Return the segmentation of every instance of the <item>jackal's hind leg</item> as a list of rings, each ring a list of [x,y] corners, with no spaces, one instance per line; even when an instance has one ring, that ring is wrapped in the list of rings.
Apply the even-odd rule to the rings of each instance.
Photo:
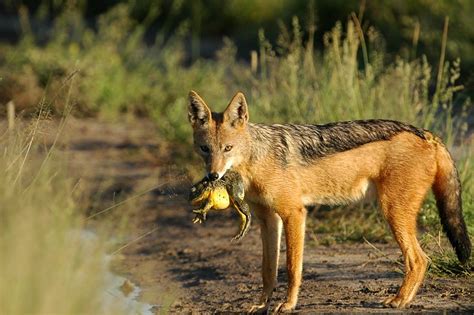
[[[381,200],[382,209],[386,217],[395,238],[403,254],[405,267],[405,276],[401,286],[396,296],[387,298],[383,303],[386,306],[397,308],[402,308],[408,305],[413,299],[423,281],[427,266],[427,257],[421,248],[416,237],[416,221],[417,213],[421,204],[422,198],[415,198],[410,200],[412,202],[394,203],[385,199]]]

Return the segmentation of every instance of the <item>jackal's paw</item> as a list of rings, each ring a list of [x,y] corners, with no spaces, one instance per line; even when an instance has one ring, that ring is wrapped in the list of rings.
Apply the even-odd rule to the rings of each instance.
[[[394,296],[396,297],[391,297],[384,300],[383,305],[386,307],[399,308],[403,308],[408,305],[408,301],[398,296]]]
[[[261,304],[254,305],[251,307],[248,313],[253,314],[266,314],[268,313],[269,305],[268,303],[259,303]]]
[[[273,314],[284,313],[289,313],[293,311],[296,305],[296,303],[284,302],[285,303],[281,303],[274,309]]]

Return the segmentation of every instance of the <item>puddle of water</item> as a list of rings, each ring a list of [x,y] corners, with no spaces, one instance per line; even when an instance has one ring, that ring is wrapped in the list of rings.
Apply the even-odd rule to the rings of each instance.
[[[138,299],[141,289],[124,277],[119,276],[109,272],[105,276],[107,287],[105,293],[104,291],[103,304],[104,310],[118,308],[127,314],[133,314],[152,315],[154,314],[153,309],[155,306],[150,304],[139,302]]]
[[[125,314],[132,314],[153,315],[154,313],[153,309],[159,306],[137,301],[141,292],[141,288],[134,284],[127,278],[117,275],[109,271],[109,266],[113,256],[104,254],[103,258],[105,274],[104,273],[104,278],[106,286],[102,299],[103,303],[103,313],[108,313],[109,310],[118,310]],[[92,244],[97,241],[98,237],[93,231],[87,230],[74,231],[70,234],[75,235],[79,235],[80,240],[84,243],[85,246]]]

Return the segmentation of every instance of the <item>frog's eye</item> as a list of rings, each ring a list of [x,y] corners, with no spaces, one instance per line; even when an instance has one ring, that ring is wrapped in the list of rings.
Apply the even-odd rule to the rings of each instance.
[[[210,150],[208,146],[204,145],[201,145],[200,147],[201,151],[205,153],[209,153]]]
[[[225,152],[228,152],[232,150],[233,146],[231,145],[226,145],[224,149]]]

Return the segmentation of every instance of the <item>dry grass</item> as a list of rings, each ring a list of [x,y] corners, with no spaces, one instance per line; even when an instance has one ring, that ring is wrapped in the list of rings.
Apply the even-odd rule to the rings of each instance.
[[[54,145],[46,149],[41,140],[43,133],[49,131],[43,128],[44,112],[40,109],[38,118],[4,133],[0,137],[0,212],[0,277],[2,284],[0,288],[0,314],[121,314],[120,303],[104,306],[107,264],[105,260],[105,251],[104,242],[99,236],[92,236],[84,230],[84,220],[74,200],[75,184],[66,174],[66,166],[59,157],[54,155]]]

